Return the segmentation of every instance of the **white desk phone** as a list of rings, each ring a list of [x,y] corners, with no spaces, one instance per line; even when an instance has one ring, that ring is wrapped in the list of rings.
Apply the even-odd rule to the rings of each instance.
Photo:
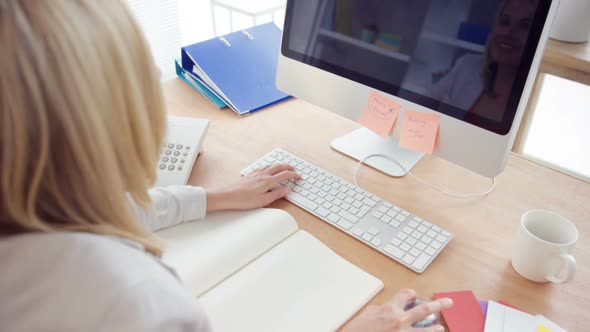
[[[154,186],[156,187],[172,185],[185,185],[190,175],[192,168],[197,157],[202,150],[203,141],[209,126],[209,121],[205,119],[182,117],[168,116],[168,124],[167,135],[161,150],[157,168],[157,180]]]

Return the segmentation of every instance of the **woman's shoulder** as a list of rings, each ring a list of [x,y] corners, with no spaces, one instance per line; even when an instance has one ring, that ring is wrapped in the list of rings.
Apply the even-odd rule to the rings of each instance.
[[[0,263],[3,267],[3,280],[0,284],[0,297],[7,300],[6,303],[21,303],[2,311],[7,317],[0,317],[2,321],[12,322],[15,328],[26,320],[18,319],[24,315],[18,308],[27,307],[27,317],[36,317],[33,321],[38,323],[40,328],[47,328],[43,324],[57,328],[74,329],[84,326],[104,326],[117,321],[118,315],[123,314],[140,317],[146,307],[161,311],[161,315],[165,316],[169,311],[158,308],[167,301],[186,306],[194,301],[176,277],[155,258],[143,252],[141,246],[115,238],[83,233],[55,233],[23,235],[0,239]],[[62,317],[66,313],[72,319],[59,321],[54,317]],[[149,324],[150,320],[147,316],[144,323]],[[132,306],[134,311],[130,312],[128,306]],[[196,302],[192,308],[194,314]]]

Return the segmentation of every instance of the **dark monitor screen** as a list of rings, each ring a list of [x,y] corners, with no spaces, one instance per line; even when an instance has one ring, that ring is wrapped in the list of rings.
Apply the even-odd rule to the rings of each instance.
[[[283,55],[407,100],[502,135],[507,134],[510,130],[551,4],[550,0],[307,0],[288,0],[282,48]]]

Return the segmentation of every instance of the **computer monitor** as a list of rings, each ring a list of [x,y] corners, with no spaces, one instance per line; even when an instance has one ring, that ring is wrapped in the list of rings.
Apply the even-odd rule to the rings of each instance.
[[[381,153],[390,155],[409,170],[424,154],[399,148],[398,139],[404,110],[439,113],[440,119],[437,142],[433,154],[487,177],[494,177],[503,170],[516,135],[533,84],[558,1],[543,0],[288,0],[276,86],[283,91],[354,120],[358,119],[371,91],[376,90],[403,106],[391,137],[385,140],[364,127],[334,140],[331,147],[359,160],[371,154]],[[367,163],[390,175],[401,176],[406,172],[388,158],[370,158]]]

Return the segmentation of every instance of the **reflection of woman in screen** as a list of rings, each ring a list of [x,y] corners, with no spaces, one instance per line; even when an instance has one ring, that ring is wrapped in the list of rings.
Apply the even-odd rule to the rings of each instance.
[[[490,34],[484,55],[469,54],[459,58],[454,66],[446,76],[433,88],[432,97],[444,103],[452,105],[466,111],[470,114],[481,116],[494,121],[500,121],[503,115],[526,44],[536,8],[537,0],[504,0],[501,5]]]

